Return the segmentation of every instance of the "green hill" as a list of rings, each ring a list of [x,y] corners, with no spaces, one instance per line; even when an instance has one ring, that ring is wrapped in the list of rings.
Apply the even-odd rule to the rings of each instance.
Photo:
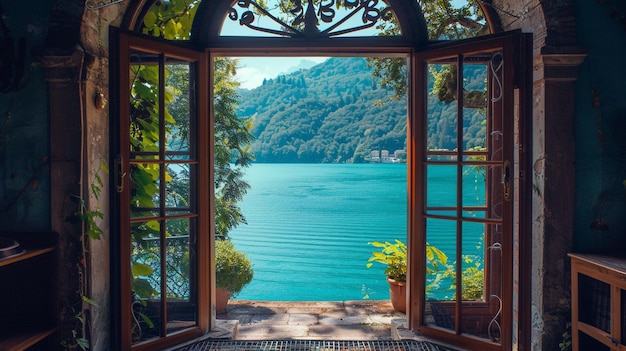
[[[392,92],[379,87],[372,75],[372,71],[367,65],[365,58],[329,58],[328,60],[309,69],[283,75],[264,81],[263,85],[251,90],[239,90],[238,117],[252,119],[254,126],[252,132],[256,139],[251,146],[258,162],[279,162],[354,163],[365,162],[371,151],[381,149],[389,151],[406,150],[407,100],[391,101]],[[449,104],[439,103],[433,95],[434,102],[428,104],[442,110],[437,115],[440,120],[429,123],[431,148],[454,148],[456,134],[449,131],[455,121],[454,111]]]

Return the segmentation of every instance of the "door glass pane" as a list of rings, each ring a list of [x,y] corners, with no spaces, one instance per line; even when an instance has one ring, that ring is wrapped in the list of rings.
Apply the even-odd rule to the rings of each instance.
[[[455,159],[456,155],[455,151],[458,147],[458,141],[457,116],[458,112],[457,95],[457,64],[445,63],[439,63],[433,62],[428,64],[427,117],[427,128],[426,132],[428,156],[429,161],[449,161]]]
[[[462,304],[460,330],[464,333],[480,337],[488,337],[487,330],[491,317],[489,310],[485,304],[486,299],[485,278],[484,271],[485,267],[484,250],[484,241],[485,225],[482,223],[466,222],[462,225],[463,231],[463,242],[461,266],[462,294],[463,303]]]
[[[487,310],[481,310],[483,317],[481,321],[480,327],[475,335],[489,340],[493,342],[499,342],[503,332],[502,327],[502,314],[503,302],[506,297],[503,294],[502,276],[503,268],[502,264],[504,259],[502,244],[502,232],[503,228],[502,224],[489,224],[485,226],[485,243],[483,248],[484,256],[484,276],[485,286],[484,297],[487,304]]]
[[[463,240],[461,270],[462,268],[462,296],[464,301],[485,301],[484,276],[484,243],[485,223],[464,222],[462,227],[463,229]]]
[[[160,270],[162,259],[162,254],[160,250],[160,224],[157,220],[132,224],[131,229],[131,268],[132,280],[131,284],[132,294],[132,339],[133,343],[144,341],[159,335],[159,324],[162,318],[159,304],[161,287]]]
[[[476,165],[466,166],[462,166],[463,187],[462,202],[464,211],[468,211],[463,216],[469,215],[471,217],[484,217],[484,214],[480,214],[479,212],[484,212],[486,204],[486,165],[474,164]]]
[[[130,55],[131,62],[129,71],[130,81],[130,130],[129,128],[131,158],[151,159],[155,159],[159,150],[159,144],[161,136],[159,126],[161,115],[160,101],[162,93],[159,88],[159,67],[157,58],[154,54],[143,53],[135,50],[131,50]]]
[[[197,325],[197,295],[194,291],[197,287],[196,226],[196,182],[198,169],[194,135],[195,131],[197,92],[192,78],[195,73],[195,63],[174,59],[164,54],[145,53],[138,50],[131,50],[129,67],[131,94],[129,98],[130,112],[128,136],[130,145],[128,176],[130,180],[129,203],[131,226],[130,236],[131,306],[131,343],[137,343],[165,337],[174,332]]]
[[[159,215],[160,194],[159,190],[160,186],[160,167],[155,164],[131,164],[130,171],[131,192],[130,207],[131,218],[151,217]]]
[[[461,54],[429,60],[427,64],[427,116],[425,136],[427,141],[426,178],[426,241],[433,246],[438,242],[448,259],[445,272],[438,283],[447,285],[447,293],[437,295],[427,290],[425,317],[426,324],[498,343],[502,333],[500,315],[502,307],[502,222],[504,215],[504,198],[507,191],[503,184],[504,158],[504,120],[502,90],[502,55],[496,51],[484,51],[465,55]],[[447,181],[435,181],[438,177]],[[445,231],[436,230],[445,226]]]
[[[166,290],[168,302],[167,311],[167,330],[168,334],[181,329],[195,325],[197,306],[195,302],[195,294],[192,294],[192,290],[195,286],[193,278],[195,273],[192,267],[194,267],[195,255],[192,249],[193,237],[190,233],[193,226],[193,221],[186,218],[174,219],[166,221],[167,232],[166,243]]]
[[[438,211],[453,211],[449,215],[456,216],[457,198],[457,167],[454,165],[430,165],[426,167],[427,182],[426,195],[426,204],[428,213],[433,214]]]
[[[188,164],[170,164],[167,164],[166,210],[167,215],[178,215],[191,213],[192,209],[192,185],[190,176],[196,167]]]
[[[426,237],[427,241],[426,252],[426,282],[425,289],[427,302],[426,300],[425,320],[428,324],[447,329],[455,330],[455,291],[456,287],[455,280],[455,266],[454,262],[457,250],[456,241],[456,221],[452,220],[428,219]]]
[[[165,106],[164,113],[166,137],[166,151],[168,159],[181,160],[186,160],[190,159],[190,129],[192,125],[193,105],[195,98],[193,91],[189,86],[190,82],[188,78],[192,72],[193,66],[188,63],[182,63],[170,58],[166,58],[165,73]]]
[[[463,137],[463,151],[482,151],[486,150],[487,120],[487,66],[485,62],[487,55],[477,55],[475,56],[464,57],[463,72],[463,119],[462,123]]]

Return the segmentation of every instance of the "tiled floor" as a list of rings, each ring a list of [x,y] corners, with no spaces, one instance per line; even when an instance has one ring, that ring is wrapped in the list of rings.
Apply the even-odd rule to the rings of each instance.
[[[226,312],[217,315],[217,319],[234,320],[239,320],[239,325],[235,340],[297,339],[369,340],[391,340],[391,320],[405,317],[404,313],[396,312],[388,301],[374,301],[368,300],[337,302],[285,302],[241,301],[235,300],[229,302]]]
[[[255,350],[262,349],[255,346],[262,341],[266,343],[284,342],[290,340],[297,342],[305,340],[312,342],[353,342],[392,343],[401,340],[418,342],[410,347],[401,349],[420,350],[463,351],[416,335],[401,325],[405,320],[405,315],[394,310],[389,301],[377,301],[367,300],[336,302],[288,302],[242,301],[230,301],[226,311],[217,315],[218,321],[222,325],[211,334],[189,343],[168,350],[168,351],[213,350]],[[311,350],[297,345],[292,345],[284,348],[271,347],[277,350]],[[396,340],[392,340],[392,320],[394,320]],[[375,346],[382,350],[398,349],[395,344],[387,348]],[[231,341],[233,328],[238,322],[234,337]],[[358,348],[354,350],[371,349],[371,347]],[[329,350],[335,348],[324,347]]]

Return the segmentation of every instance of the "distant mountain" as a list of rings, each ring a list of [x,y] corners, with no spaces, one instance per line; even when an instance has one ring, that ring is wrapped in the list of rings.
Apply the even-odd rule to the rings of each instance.
[[[252,150],[258,162],[365,163],[372,150],[387,150],[391,153],[397,150],[406,150],[407,104],[405,100],[399,101],[391,100],[392,92],[379,87],[372,75],[372,69],[368,67],[365,58],[331,58],[308,69],[303,69],[271,79],[265,80],[262,85],[254,89],[239,91],[238,117],[253,119],[252,132],[256,139],[252,144]],[[429,123],[430,134],[429,143],[438,148],[455,148],[456,136],[450,133],[450,126],[455,120],[446,121],[445,114],[455,119],[454,109],[447,111],[453,104],[437,103],[430,104],[442,110],[436,116],[442,116],[437,123]]]
[[[318,64],[318,62],[311,60],[304,59],[300,60],[296,66],[292,66],[281,72],[280,75],[284,75],[296,72],[300,70],[307,69],[309,69]]]

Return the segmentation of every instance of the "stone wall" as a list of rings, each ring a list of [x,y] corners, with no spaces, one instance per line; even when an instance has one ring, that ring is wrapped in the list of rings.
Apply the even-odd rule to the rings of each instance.
[[[90,307],[89,337],[95,349],[108,349],[110,317],[108,308],[109,292],[108,215],[100,224],[104,230],[103,239],[89,242],[90,250],[86,261],[82,261],[82,227],[66,223],[67,216],[76,210],[75,195],[86,199],[89,207],[108,212],[108,176],[100,171],[100,165],[109,160],[108,109],[96,109],[93,99],[98,90],[108,98],[108,26],[120,24],[130,0],[96,11],[84,9],[84,0],[57,0],[53,2],[38,0],[28,3],[40,17],[34,29],[42,39],[39,52],[46,68],[32,73],[33,85],[27,92],[14,94],[16,107],[32,113],[19,118],[23,125],[15,125],[27,146],[19,147],[29,151],[20,156],[0,144],[1,199],[5,205],[12,189],[23,176],[21,169],[34,169],[46,158],[48,131],[54,147],[50,151],[50,179],[47,174],[25,188],[28,192],[10,212],[0,212],[0,220],[12,226],[25,225],[33,230],[50,228],[62,234],[60,293],[62,301],[63,340],[76,328],[74,308],[85,308],[76,292],[86,292],[100,307]],[[605,89],[604,82],[591,81],[600,74],[608,80],[623,71],[604,70],[610,62],[603,61],[601,48],[589,53],[595,58],[582,74],[585,86],[576,86],[577,68],[584,57],[580,42],[585,46],[593,44],[593,36],[597,28],[593,18],[581,22],[590,6],[606,6],[587,0],[493,0],[493,7],[504,30],[520,29],[534,34],[534,132],[532,181],[534,190],[532,227],[533,245],[533,350],[556,350],[569,315],[569,266],[565,254],[572,249],[572,233],[578,232],[574,227],[574,213],[583,213],[593,207],[592,194],[575,187],[574,176],[604,177],[602,172],[582,172],[580,162],[575,172],[574,161],[591,161],[593,154],[573,152],[593,137],[574,128],[591,129],[597,110],[591,109],[591,89],[599,90],[603,108],[608,106],[614,117],[602,130],[620,128],[620,103],[608,104],[606,98],[618,99],[618,92],[626,90],[618,85],[612,90]],[[595,232],[580,229],[576,241],[581,249],[605,239],[591,237]],[[89,187],[97,173],[104,179],[102,194],[98,200],[90,194]],[[0,96],[0,123],[8,102],[8,96]],[[603,181],[593,189],[597,194],[610,183]],[[87,286],[82,286],[78,278],[81,274],[89,277]],[[576,99],[584,99],[587,109],[575,104]],[[584,204],[577,198],[581,193],[590,198]],[[49,93],[45,91],[44,72],[47,78]],[[35,98],[27,109],[29,95]],[[50,131],[46,128],[50,111]]]

